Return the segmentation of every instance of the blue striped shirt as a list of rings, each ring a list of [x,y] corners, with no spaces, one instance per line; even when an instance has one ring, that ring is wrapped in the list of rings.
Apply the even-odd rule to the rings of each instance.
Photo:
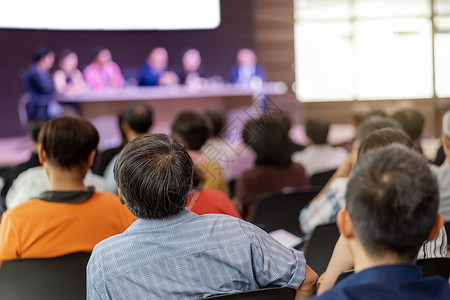
[[[301,252],[284,247],[263,231],[249,223],[226,215],[197,215],[186,209],[174,217],[161,220],[137,220],[123,233],[104,240],[95,246],[87,268],[87,299],[198,299],[213,295],[277,286],[298,288],[305,276],[305,259]]]

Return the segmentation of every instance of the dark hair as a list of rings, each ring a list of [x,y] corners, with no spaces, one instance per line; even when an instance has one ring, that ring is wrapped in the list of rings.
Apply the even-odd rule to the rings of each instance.
[[[386,128],[398,128],[403,129],[402,125],[394,119],[387,117],[374,116],[365,120],[358,128],[356,135],[356,140],[358,144],[361,144],[364,139],[369,135],[375,131],[379,129]]]
[[[372,151],[356,164],[348,183],[346,194],[346,208],[349,212],[357,234],[364,248],[370,255],[380,257],[387,251],[393,252],[404,258],[405,262],[412,262],[416,257],[419,249],[430,233],[436,219],[439,200],[439,193],[436,179],[432,174],[424,158],[418,155],[412,150],[400,145],[393,144]]]
[[[220,111],[215,109],[209,109],[205,110],[204,115],[206,119],[211,126],[211,136],[217,137],[221,134],[226,122],[226,118],[223,112]]]
[[[70,49],[65,49],[62,51],[61,52],[59,56],[59,59],[60,61],[67,57],[68,56],[73,53],[75,54],[74,50]]]
[[[86,162],[91,152],[96,149],[99,141],[99,135],[95,127],[89,121],[76,117],[70,117],[66,116],[53,119],[45,123],[42,127],[39,134],[39,143],[41,143],[49,161],[64,168],[69,168],[76,167],[85,162]]]
[[[424,118],[420,112],[416,110],[412,109],[404,109],[395,113],[392,117],[400,123],[411,138],[412,140],[416,141],[420,136],[422,132],[424,124]]]
[[[358,160],[363,156],[369,151],[380,147],[395,143],[402,145],[410,149],[414,149],[414,143],[405,131],[399,128],[387,127],[389,128],[385,128],[377,130],[368,136],[364,139],[359,147],[358,152]]]
[[[121,121],[124,121],[128,123],[133,131],[140,134],[144,134],[148,132],[148,131],[152,125],[153,121],[153,111],[151,107],[145,103],[139,102],[135,102],[128,105],[121,116]]]
[[[44,121],[36,120],[32,121],[30,121],[28,125],[28,133],[31,137],[33,141],[33,142],[38,143],[39,141],[39,133],[44,123]]]
[[[305,128],[306,134],[313,142],[313,143],[318,145],[327,143],[327,139],[330,125],[328,121],[321,117],[318,116],[314,117],[308,118],[305,124]]]
[[[49,54],[54,52],[49,48],[45,46],[38,46],[33,53],[32,57],[32,61],[34,62],[38,62],[39,61],[43,58],[47,56]]]
[[[92,51],[90,55],[90,58],[91,62],[95,61],[100,53],[100,52],[104,50],[108,50],[109,49],[103,46],[96,46]]]
[[[243,141],[255,151],[257,156],[255,163],[255,165],[261,165],[281,167],[288,167],[291,163],[291,145],[285,125],[280,122],[279,119],[268,116],[250,120],[245,126],[242,133]]]
[[[134,216],[145,219],[161,219],[176,215],[185,208],[191,187],[194,167],[191,158],[185,149],[165,134],[147,134],[139,137],[128,143],[120,153],[114,165],[114,178],[125,203]]]
[[[179,138],[181,143],[189,150],[199,150],[209,137],[209,130],[205,118],[200,114],[196,112],[192,111],[185,111],[178,114],[174,121],[172,125],[172,134],[175,138]]]

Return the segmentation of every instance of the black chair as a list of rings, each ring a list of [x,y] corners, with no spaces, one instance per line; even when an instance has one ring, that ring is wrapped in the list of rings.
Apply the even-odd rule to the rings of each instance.
[[[231,294],[212,296],[204,299],[207,299],[242,300],[271,300],[275,299],[280,300],[291,300],[295,299],[296,290],[287,288],[266,288],[257,290],[241,292]]]
[[[335,285],[349,276],[353,274],[354,274],[354,270],[346,270],[348,271],[344,271],[340,273],[336,279],[335,283],[333,284]]]
[[[446,231],[447,237],[447,246],[449,246],[450,244],[450,222],[446,222],[444,225]]]
[[[298,219],[299,214],[301,209],[305,207],[318,193],[321,189],[318,187],[312,187],[310,188],[289,190],[288,192],[283,192],[263,195],[257,198],[256,202],[250,216],[249,221],[266,231],[269,232],[279,229],[283,229],[297,236],[302,236],[303,234],[300,230]]]
[[[320,225],[315,228],[311,234],[310,238],[306,243],[303,251],[308,265],[319,275],[323,273],[326,269],[330,259],[336,243],[340,235],[336,223],[330,223],[328,224]]]
[[[330,170],[318,173],[313,174],[310,178],[311,184],[317,186],[325,186],[326,184],[336,171],[336,169],[331,169],[333,170]]]
[[[56,299],[75,300],[86,299],[86,269],[87,263],[90,257],[90,253],[82,252],[78,252],[58,257],[52,258],[20,259],[3,261],[0,270],[0,299],[17,300],[51,300]]]
[[[431,258],[419,259],[416,261],[416,265],[420,266],[422,270],[422,275],[423,277],[427,277],[437,275],[441,276],[448,281],[450,276],[450,258],[448,257],[442,257],[438,258]]]

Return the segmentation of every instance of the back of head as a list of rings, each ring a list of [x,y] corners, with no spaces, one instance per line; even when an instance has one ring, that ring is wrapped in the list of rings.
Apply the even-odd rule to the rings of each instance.
[[[436,220],[439,198],[437,182],[427,165],[426,161],[412,150],[400,145],[393,144],[372,151],[356,164],[348,183],[346,195],[346,204],[358,237],[367,253],[373,257],[380,258],[388,252],[397,254],[406,264],[414,261],[421,246],[428,237]]]
[[[175,119],[172,125],[172,135],[177,139],[184,144],[185,147],[189,150],[199,150],[209,137],[209,130],[205,118],[200,114],[196,112],[192,111],[185,111],[178,114]]]
[[[244,143],[252,148],[256,153],[257,157],[254,165],[282,167],[288,167],[291,163],[291,154],[290,150],[291,145],[285,125],[281,123],[279,119],[268,116],[250,120],[245,126],[242,133]]]
[[[30,121],[27,128],[28,134],[32,139],[32,140],[34,143],[38,143],[39,141],[39,133],[44,123],[44,121],[36,120],[34,121]]]
[[[410,149],[414,149],[414,143],[405,131],[399,128],[392,127],[388,127],[377,130],[368,136],[364,139],[359,147],[358,152],[358,160],[362,157],[369,151],[384,146],[395,143],[402,145]]]
[[[93,150],[95,150],[99,141],[99,136],[97,130],[89,121],[76,117],[59,117],[46,122],[42,127],[39,134],[39,143],[41,144],[49,162],[64,168],[70,169],[84,164],[88,159]]]
[[[356,135],[356,142],[360,145],[364,139],[375,131],[379,129],[386,128],[398,128],[403,129],[402,125],[397,121],[388,117],[374,116],[365,120],[358,128]]]
[[[206,109],[204,113],[205,118],[206,118],[210,125],[211,129],[211,136],[217,137],[221,135],[222,131],[224,128],[226,122],[226,118],[223,112],[220,111],[215,109]]]
[[[151,127],[153,123],[153,112],[152,108],[148,105],[144,103],[140,102],[139,103],[135,102],[128,105],[125,109],[121,116],[121,121],[125,121],[135,133],[140,134],[144,134],[148,132]]]
[[[406,131],[412,140],[416,141],[420,136],[422,132],[424,124],[424,118],[420,112],[416,110],[412,109],[405,109],[399,111],[395,113],[392,117],[400,123],[405,131]]]
[[[145,219],[161,219],[176,215],[185,208],[191,187],[194,167],[191,158],[185,149],[165,134],[150,134],[139,137],[128,143],[120,153],[114,165],[114,178],[125,203],[134,216]]]
[[[327,139],[330,125],[328,121],[326,119],[317,116],[315,117],[308,118],[305,124],[305,129],[307,137],[309,137],[313,143],[318,145],[327,143]]]

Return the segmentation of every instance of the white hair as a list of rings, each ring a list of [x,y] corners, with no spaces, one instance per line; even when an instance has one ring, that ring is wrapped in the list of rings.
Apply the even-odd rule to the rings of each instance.
[[[443,117],[442,124],[442,134],[448,137],[450,137],[450,110],[447,110]]]

